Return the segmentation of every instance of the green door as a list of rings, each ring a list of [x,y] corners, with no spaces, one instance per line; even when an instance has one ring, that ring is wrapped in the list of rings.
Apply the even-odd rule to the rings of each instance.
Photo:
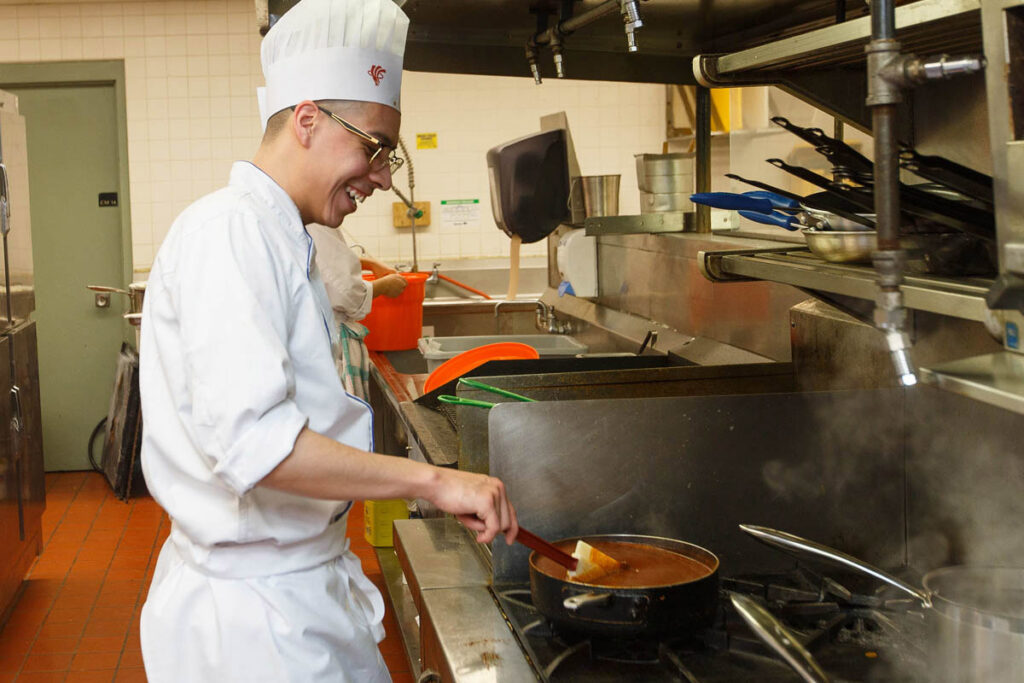
[[[122,314],[129,303],[124,295],[111,295],[109,308],[98,308],[88,284],[125,288],[121,209],[107,200],[100,206],[100,194],[119,192],[118,116],[114,83],[25,86],[0,85],[19,97],[19,110],[26,120],[36,307],[33,317],[37,322],[44,458],[47,471],[90,469],[86,448],[93,428],[107,414],[114,382],[118,350],[124,337]],[[98,459],[102,444],[97,444],[96,453]]]

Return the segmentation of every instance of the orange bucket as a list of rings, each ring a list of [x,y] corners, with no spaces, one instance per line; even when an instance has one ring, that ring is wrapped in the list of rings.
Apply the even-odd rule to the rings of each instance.
[[[379,296],[373,299],[370,313],[361,321],[370,331],[364,340],[368,349],[381,351],[404,350],[415,349],[422,332],[422,306],[428,273],[400,273],[407,281],[407,286],[399,296],[394,298]],[[371,281],[376,278],[373,274],[363,273],[364,280]]]

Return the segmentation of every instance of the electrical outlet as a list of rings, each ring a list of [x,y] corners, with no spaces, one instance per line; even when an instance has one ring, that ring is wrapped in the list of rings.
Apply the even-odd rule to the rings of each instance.
[[[408,214],[408,208],[404,203],[396,202],[392,204],[393,226],[397,228],[407,227],[411,227],[411,220]],[[430,225],[430,202],[420,202],[418,201],[413,203],[417,209],[423,212],[422,216],[416,218],[416,227],[426,227]]]

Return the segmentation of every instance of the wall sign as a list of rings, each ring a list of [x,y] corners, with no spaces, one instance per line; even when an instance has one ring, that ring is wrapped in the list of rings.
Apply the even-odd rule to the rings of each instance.
[[[107,193],[99,193],[98,198],[98,207],[114,207],[118,206],[118,193],[114,192],[109,192]]]
[[[478,227],[480,223],[480,199],[458,199],[456,200],[441,200],[441,227]]]
[[[417,149],[437,149],[437,133],[417,133],[416,135]]]

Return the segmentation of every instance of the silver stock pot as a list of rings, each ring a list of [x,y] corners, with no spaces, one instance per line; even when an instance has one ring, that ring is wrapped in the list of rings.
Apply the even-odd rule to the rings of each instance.
[[[741,529],[761,541],[780,548],[814,556],[872,576],[916,598],[931,611],[928,655],[931,680],[961,683],[1006,683],[1024,680],[1024,568],[999,567],[952,566],[929,571],[923,578],[921,588],[917,587],[865,562],[834,549],[790,534],[757,526],[741,525]]]

